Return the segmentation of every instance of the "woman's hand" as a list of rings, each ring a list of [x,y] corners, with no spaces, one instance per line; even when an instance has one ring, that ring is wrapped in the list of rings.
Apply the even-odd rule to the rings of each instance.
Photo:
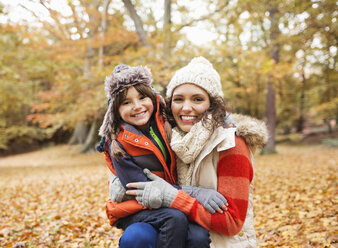
[[[224,196],[215,190],[214,189],[210,189],[199,187],[187,186],[183,186],[182,189],[185,192],[196,199],[200,204],[212,214],[213,214],[217,211],[218,213],[222,213],[227,210],[228,203]]]
[[[165,207],[170,207],[171,204],[176,197],[178,190],[176,189],[170,184],[161,178],[152,173],[148,169],[144,169],[144,174],[152,181],[144,182],[130,183],[126,185],[129,188],[136,188],[136,190],[128,190],[126,193],[129,195],[135,195],[137,201],[141,204],[146,207],[156,208]]]

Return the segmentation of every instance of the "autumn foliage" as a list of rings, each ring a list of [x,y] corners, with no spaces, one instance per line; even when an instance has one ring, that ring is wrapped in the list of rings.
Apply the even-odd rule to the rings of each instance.
[[[225,95],[233,112],[247,114],[265,120],[270,119],[267,109],[277,113],[267,125],[276,127],[276,132],[302,131],[308,126],[325,124],[332,130],[331,122],[338,119],[337,65],[337,14],[335,1],[328,0],[316,1],[258,1],[250,0],[232,1],[210,0],[177,1],[165,0],[148,1],[74,0],[63,1],[49,0],[28,0],[18,3],[11,9],[5,4],[0,4],[0,153],[11,153],[24,150],[25,146],[55,141],[55,135],[75,133],[80,124],[97,129],[106,108],[106,100],[103,83],[106,75],[110,74],[117,64],[146,65],[152,70],[155,88],[162,93],[174,72],[196,56],[203,56],[210,60],[220,74]],[[203,44],[199,44],[200,40],[189,33],[191,29],[198,30],[203,38],[214,37]],[[88,147],[94,147],[97,132],[87,132]],[[20,22],[10,20],[11,11],[22,11]],[[269,105],[267,92],[271,92],[277,103]],[[165,1],[164,11],[159,11]],[[270,138],[275,133],[270,130]],[[25,19],[26,14],[32,18]]]
[[[99,154],[78,154],[77,147],[59,146],[21,155],[12,156],[0,159],[0,247],[11,247],[21,241],[27,247],[118,247],[118,240],[123,231],[109,226],[105,213],[105,202],[108,196],[107,174],[108,170],[104,163],[104,158]],[[255,223],[259,247],[337,247],[338,238],[337,233],[337,201],[338,149],[319,145],[311,146],[277,146],[279,154],[264,156],[256,155],[255,166],[255,186],[254,201]]]

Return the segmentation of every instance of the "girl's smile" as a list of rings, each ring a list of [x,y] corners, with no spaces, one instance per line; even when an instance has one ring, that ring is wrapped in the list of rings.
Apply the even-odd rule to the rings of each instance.
[[[132,115],[132,117],[141,117],[148,112],[145,111],[143,112],[142,112],[138,114]]]

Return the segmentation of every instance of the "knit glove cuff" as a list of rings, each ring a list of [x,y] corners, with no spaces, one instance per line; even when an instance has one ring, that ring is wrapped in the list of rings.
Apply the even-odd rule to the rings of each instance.
[[[166,188],[166,189],[162,204],[162,207],[168,207],[168,208],[170,207],[172,203],[175,199],[178,193],[178,190],[171,185],[169,183],[170,187]]]
[[[182,190],[186,193],[190,195],[192,197],[194,197],[194,193],[193,195],[194,190],[192,189],[195,187],[189,186],[182,186]]]

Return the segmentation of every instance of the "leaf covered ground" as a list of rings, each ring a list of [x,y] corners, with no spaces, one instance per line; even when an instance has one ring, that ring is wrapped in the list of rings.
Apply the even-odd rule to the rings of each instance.
[[[108,196],[107,181],[108,170],[105,165],[101,154],[79,154],[76,147],[60,146],[20,155],[0,158],[0,247],[11,247],[21,241],[27,247],[118,247],[118,239],[122,232],[115,228],[110,227],[105,215],[105,202]],[[338,148],[329,148],[321,145],[307,146],[283,146],[277,147],[278,154],[264,156],[256,155],[255,164],[255,194],[254,198],[255,224],[259,247],[338,247],[337,197],[338,193],[337,181],[338,169]]]

